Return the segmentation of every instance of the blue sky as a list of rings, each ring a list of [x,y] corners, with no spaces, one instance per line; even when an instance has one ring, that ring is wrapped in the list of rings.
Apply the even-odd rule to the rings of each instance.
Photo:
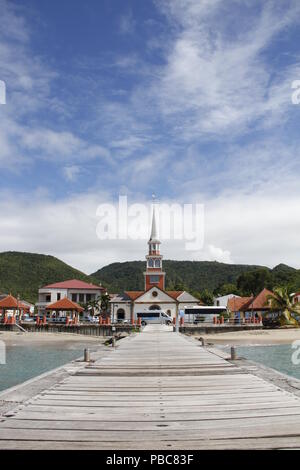
[[[265,264],[271,266],[283,261],[300,268],[299,213],[299,128],[300,106],[291,104],[292,82],[300,79],[299,33],[300,1],[178,0],[133,1],[105,0],[25,0],[0,0],[0,77],[7,85],[7,105],[0,105],[0,166],[2,178],[0,208],[3,218],[0,236],[0,251],[19,250],[53,254],[88,273],[109,262],[143,258],[145,242],[99,241],[95,235],[97,205],[103,202],[116,202],[120,194],[127,194],[131,202],[149,201],[153,192],[164,202],[196,202],[205,204],[205,245],[199,253],[186,253],[178,241],[171,241],[163,246],[166,258],[189,259],[208,259],[229,262]]]

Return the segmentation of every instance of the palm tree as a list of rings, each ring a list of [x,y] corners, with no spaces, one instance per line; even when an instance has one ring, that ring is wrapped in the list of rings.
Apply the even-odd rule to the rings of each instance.
[[[90,315],[95,316],[95,314],[99,313],[100,310],[99,299],[92,299],[94,300],[90,300],[85,303],[80,303],[80,304],[85,310],[85,311],[89,312]]]
[[[108,309],[109,309],[109,305],[110,297],[108,293],[107,292],[103,294],[102,293],[100,303],[101,311],[104,311],[102,312],[107,313]]]
[[[281,315],[280,318],[280,322],[282,326],[287,325],[299,326],[298,321],[294,318],[294,314],[300,315],[300,306],[293,304],[287,287],[278,287],[273,289],[273,295],[269,295],[266,300],[268,300],[272,310],[280,311]]]

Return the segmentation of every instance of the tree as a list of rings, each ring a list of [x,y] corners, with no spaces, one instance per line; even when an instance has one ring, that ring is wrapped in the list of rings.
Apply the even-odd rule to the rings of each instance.
[[[81,306],[93,316],[100,311],[99,299],[93,299],[95,300],[90,300],[85,303],[80,303]]]
[[[102,293],[100,300],[100,305],[101,311],[106,313],[107,312],[109,308],[109,304],[110,298],[109,294],[107,292],[103,294]]]
[[[267,288],[272,289],[273,280],[272,276],[270,272],[267,268],[261,268],[246,272],[239,276],[237,280],[237,288],[245,295],[253,295],[251,294],[257,295],[263,288]]]
[[[293,315],[300,315],[300,306],[292,303],[291,296],[287,287],[277,287],[273,289],[274,295],[269,295],[267,299],[270,303],[272,309],[281,313],[280,320],[281,325],[288,325],[299,326],[298,322]]]
[[[202,302],[206,305],[213,305],[214,301],[214,298],[212,292],[207,289],[205,289],[201,292],[200,297]]]
[[[215,296],[224,296],[230,294],[240,295],[240,292],[235,283],[226,283],[222,285],[221,285],[217,288],[214,291]]]

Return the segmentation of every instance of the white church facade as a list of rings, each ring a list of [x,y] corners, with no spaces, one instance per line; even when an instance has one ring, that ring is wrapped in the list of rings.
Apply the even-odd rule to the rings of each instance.
[[[144,273],[144,291],[126,291],[116,295],[110,300],[111,308],[111,315],[112,321],[119,321],[124,320],[131,321],[137,319],[137,314],[147,310],[160,310],[168,314],[174,318],[178,314],[179,310],[199,305],[200,301],[186,291],[173,291],[165,290],[165,273],[162,267],[162,261],[163,257],[160,253],[160,242],[158,238],[156,219],[155,205],[153,211],[152,225],[150,238],[148,242],[148,253],[146,256],[146,269]]]

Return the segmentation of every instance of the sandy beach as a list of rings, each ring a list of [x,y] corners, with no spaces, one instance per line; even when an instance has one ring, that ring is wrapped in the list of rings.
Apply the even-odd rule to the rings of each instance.
[[[300,340],[300,328],[292,328],[290,329],[259,330],[251,331],[229,332],[214,334],[206,334],[198,335],[204,338],[206,343],[225,345],[251,345],[255,344],[264,345],[289,344],[296,340]]]
[[[47,348],[63,346],[64,349],[76,349],[87,344],[91,346],[95,346],[102,344],[107,338],[98,336],[78,335],[66,333],[32,333],[30,332],[26,333],[6,331],[0,331],[0,340],[4,341],[7,347],[16,346],[22,346],[39,347],[45,345]]]

